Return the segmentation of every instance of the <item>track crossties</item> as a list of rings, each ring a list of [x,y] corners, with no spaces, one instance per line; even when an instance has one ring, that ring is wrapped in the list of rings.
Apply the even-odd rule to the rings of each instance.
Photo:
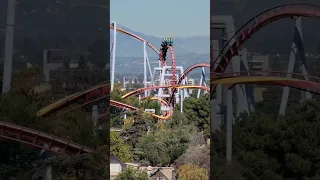
[[[104,82],[102,83],[97,85],[80,92],[73,94],[55,102],[45,107],[37,112],[37,116],[47,116],[51,114],[55,113],[61,110],[65,110],[61,113],[64,113],[90,104],[99,102],[99,101],[103,102],[104,101],[110,97],[110,86],[109,82]]]
[[[120,102],[112,100],[110,100],[110,104],[111,106],[124,109],[129,110],[137,111],[138,110],[144,110],[133,106]],[[166,120],[170,119],[170,118],[172,114],[172,112],[170,112],[164,116],[161,116],[151,113],[152,117],[161,119],[162,120]],[[170,107],[169,106],[169,104],[164,100],[160,98],[152,97],[149,99],[153,100],[157,100],[159,101],[166,106]],[[144,99],[146,99],[145,97]]]
[[[277,72],[264,72],[261,71],[257,72],[245,72],[223,73],[214,75],[210,83],[216,85],[220,84],[227,85],[230,89],[237,84],[249,84],[270,85],[286,86],[297,89],[311,92],[316,94],[320,94],[320,78],[310,76],[306,76],[302,74],[295,73]],[[294,77],[285,77],[289,75]]]
[[[76,154],[89,153],[93,152],[94,150],[67,140],[38,131],[9,123],[0,121],[0,138],[18,142],[27,145],[43,149],[62,155],[67,156]],[[45,144],[49,146],[44,146]]]

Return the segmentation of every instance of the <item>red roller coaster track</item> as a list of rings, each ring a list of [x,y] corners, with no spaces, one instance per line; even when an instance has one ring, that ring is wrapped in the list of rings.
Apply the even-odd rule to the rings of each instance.
[[[237,55],[239,47],[247,40],[256,32],[263,27],[270,23],[280,19],[288,18],[297,16],[308,17],[319,19],[320,17],[320,10],[319,6],[304,4],[287,4],[289,5],[284,5],[273,8],[265,11],[256,16],[251,19],[235,33],[235,34],[228,42],[226,46],[221,50],[219,55],[217,59],[211,64],[211,74],[212,78],[215,73],[223,73],[230,62],[233,56]],[[211,90],[215,90],[216,85],[212,84]],[[233,44],[229,44],[232,40],[236,40]],[[214,70],[214,67],[217,63],[217,66]],[[220,62],[216,61],[220,58]]]
[[[141,109],[127,104],[120,102],[112,100],[110,100],[110,105],[114,107],[122,108],[130,110],[141,110]]]
[[[67,156],[75,154],[88,153],[95,151],[91,149],[86,147],[61,138],[57,137],[38,131],[9,123],[0,121],[0,138],[18,142],[27,145],[43,149],[62,155]],[[48,147],[45,147],[44,144],[48,145]]]
[[[117,31],[121,33],[125,34],[131,37],[133,37],[133,38],[143,42],[146,42],[147,47],[148,46],[155,52],[159,55],[162,53],[155,47],[157,46],[155,46],[151,43],[142,38],[141,37],[127,31],[120,28],[116,28],[116,32]],[[114,26],[110,25],[110,28],[113,29],[114,29]]]
[[[177,84],[176,68],[176,62],[175,55],[174,51],[173,46],[169,46],[170,54],[171,52],[172,64],[172,83],[173,81],[172,85],[175,87]]]
[[[139,110],[143,110],[136,107],[120,102],[116,101],[110,100],[110,105],[114,107],[123,108],[129,110],[135,110],[133,111]],[[172,112],[168,112],[170,113],[165,116],[160,116],[152,113],[151,115],[156,118],[159,118],[163,120],[168,120],[171,116]],[[150,99],[160,100],[161,102],[167,106],[169,106],[169,104],[165,101],[159,98],[156,98],[150,97]]]
[[[209,91],[210,89],[210,88],[203,86],[175,86],[177,87],[171,86],[153,86],[151,87],[141,88],[128,93],[122,96],[123,99],[131,96],[139,94],[147,90],[157,89],[162,88],[182,88],[180,89],[185,88],[194,88],[201,89]]]
[[[206,63],[199,63],[199,66],[197,66],[197,64],[190,66],[183,74],[181,78],[180,76],[179,82],[177,82],[176,77],[176,61],[173,47],[172,46],[166,47],[164,47],[165,52],[169,47],[170,50],[172,62],[172,74],[173,74],[172,78],[173,84],[171,85],[175,86],[178,84],[182,83],[181,82],[189,72],[198,67],[209,67],[210,65]],[[164,66],[166,65],[165,59],[163,56],[163,54],[164,52],[158,50],[153,44],[138,36],[134,34],[120,28],[117,28],[116,30],[121,33],[125,34],[134,38],[140,41],[144,42],[159,55],[159,60],[162,62],[161,65]],[[173,90],[171,94],[171,97],[169,101],[169,104],[173,103],[174,99],[174,96],[177,89],[175,88],[173,88]],[[114,26],[110,25],[110,29],[114,29]]]
[[[60,115],[73,110],[90,104],[95,102],[104,100],[108,98],[109,98],[110,90],[110,86],[108,82],[104,82],[102,83],[97,85],[78,93],[71,95],[60,100],[38,111],[37,115],[40,116],[45,116],[49,115],[66,108],[68,109],[58,114],[59,115]],[[138,40],[143,42],[146,41],[147,45],[153,49],[157,54],[161,54],[161,53],[154,45],[142,38],[134,34],[124,30],[120,28],[115,29],[122,33],[130,36]],[[186,75],[194,69],[200,67],[209,67],[209,64],[205,63],[199,63],[193,65],[186,69],[182,76],[179,80],[178,83],[179,85],[183,79],[184,79]],[[171,102],[173,98],[174,100],[174,93],[172,93],[171,98]],[[174,51],[173,54],[173,61],[175,61],[174,55]],[[115,27],[111,26],[109,27],[112,29]],[[174,92],[177,90],[173,88]]]
[[[110,97],[110,86],[109,82],[104,82],[102,83],[97,85],[80,92],[74,94],[66,97],[58,101],[53,103],[38,111],[37,116],[46,116],[56,112],[67,107],[69,108],[60,114],[68,112],[75,109],[98,101],[102,101]],[[84,101],[79,101],[82,99]]]
[[[189,73],[193,70],[197,68],[203,67],[207,67],[210,68],[210,64],[208,63],[197,63],[195,64],[190,66],[184,71],[182,75],[179,79],[178,83],[176,84],[180,85],[182,81],[187,75]],[[177,90],[178,89],[174,88],[169,101],[169,104],[172,104],[174,99],[174,94],[175,94]]]
[[[37,116],[47,116],[63,109],[68,106],[68,109],[58,114],[60,115],[78,108],[94,103],[98,101],[102,101],[108,98],[109,98],[110,88],[109,82],[105,82],[75,94],[71,95],[49,105],[38,111]],[[191,66],[184,72],[184,76],[180,77],[179,84],[188,72],[189,73],[192,70],[199,67],[206,67],[209,65],[205,63],[200,63]],[[146,90],[160,88],[173,88],[170,86],[159,86],[155,87],[150,87],[144,88],[131,92],[129,96],[140,93]],[[209,90],[209,88],[208,87],[196,86],[189,86],[192,88],[200,88],[205,90]],[[80,99],[82,99],[86,101],[85,103],[78,103]],[[108,110],[107,113],[109,112]]]
[[[121,33],[125,34],[138,40],[144,42],[159,55],[159,60],[161,61],[161,65],[164,66],[166,65],[165,58],[163,57],[163,53],[165,52],[160,51],[151,43],[142,38],[141,37],[127,31],[120,28],[116,28],[117,31]],[[166,45],[165,50],[166,52],[168,48],[170,49],[172,62],[172,77],[173,85],[175,86],[177,84],[176,77],[176,64],[174,51],[172,46],[167,47]],[[114,29],[114,26],[110,25],[110,28],[113,29]],[[173,98],[174,97],[174,93],[172,93]]]
[[[294,73],[281,72],[273,71],[246,71],[242,72],[237,72],[227,73],[215,74],[213,79],[211,81],[212,84],[226,84],[230,89],[237,84],[243,84],[241,83],[250,84],[269,85],[273,85],[286,86],[305,91],[308,91],[316,94],[320,94],[320,78],[310,76],[306,76],[302,74]],[[294,77],[289,79],[287,76],[288,74]]]

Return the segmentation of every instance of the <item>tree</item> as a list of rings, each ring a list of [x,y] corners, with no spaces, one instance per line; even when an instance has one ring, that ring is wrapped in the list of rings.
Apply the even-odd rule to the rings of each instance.
[[[234,129],[234,159],[236,163],[239,162],[239,165],[233,165],[233,172],[235,167],[242,170],[236,171],[245,179],[260,179],[264,180],[271,179],[315,179],[319,178],[318,155],[320,140],[317,136],[320,126],[320,115],[318,111],[320,107],[317,102],[307,102],[302,106],[292,109],[288,112],[286,117],[279,121],[271,116],[260,111],[255,114],[248,115],[242,115],[238,122],[236,122]],[[215,142],[215,150],[217,155],[223,157],[224,153],[218,153],[226,150],[224,143],[218,143],[224,141],[225,136],[222,131],[222,136],[218,138],[219,142]],[[224,166],[222,163],[211,171],[220,172],[218,169]]]
[[[189,123],[191,123],[198,127],[199,131],[204,131],[204,133],[208,138],[210,135],[210,113],[209,96],[210,95],[207,94],[200,96],[200,98],[191,97],[185,100],[184,103],[184,111],[185,115],[187,118]]]
[[[106,178],[110,176],[104,173],[105,167],[109,157],[105,155],[105,151],[99,151],[99,150],[91,154],[86,154],[76,155],[68,157],[55,157],[51,159],[47,160],[40,160],[35,162],[37,162],[35,167],[28,172],[32,178],[43,178],[44,173],[47,167],[50,166],[52,167],[54,177],[62,177],[70,179],[81,179],[96,180],[94,179],[101,180]]]
[[[194,135],[195,135],[196,131],[193,127],[188,125],[184,125],[176,129],[167,128],[161,131],[156,131],[147,135],[142,136],[138,141],[137,146],[140,152],[138,155],[138,160],[142,163],[147,165],[158,166],[167,166],[171,164],[184,153],[188,146],[188,144]],[[152,151],[149,150],[152,149]]]
[[[126,139],[126,143],[132,147],[132,149],[135,149],[140,137],[141,137],[147,133],[149,127],[150,127],[152,131],[154,128],[154,123],[153,125],[154,118],[150,115],[146,113],[137,111],[138,112],[133,112],[129,114],[133,119],[134,122],[133,123],[129,128],[122,132],[121,136],[125,138]]]
[[[186,164],[191,164],[196,165],[207,170],[207,172],[210,172],[210,161],[207,160],[210,159],[210,147],[207,145],[203,145],[205,146],[197,146],[189,147],[186,152],[175,161],[176,166],[180,166]]]
[[[115,180],[148,180],[149,178],[146,172],[135,169],[129,167],[127,168],[118,175]]]
[[[44,77],[40,68],[36,66],[33,67],[24,69],[18,72],[13,73],[12,78],[12,92],[26,93],[33,92],[34,86],[38,84],[40,79],[41,80]]]
[[[110,132],[110,149],[111,153],[112,153],[116,156],[123,162],[132,162],[133,160],[132,154],[129,149],[129,148],[120,137],[119,133],[117,132]]]
[[[91,154],[77,155],[69,157],[56,157],[51,160],[43,159],[39,154],[40,149],[22,145],[18,143],[7,141],[0,141],[0,169],[0,179],[25,179],[42,178],[45,170],[48,165],[52,165],[54,178],[60,175],[64,176],[69,173],[73,173],[81,171],[78,177],[89,179],[105,179],[109,168],[107,167],[106,162],[110,153],[109,148],[102,148],[106,143],[106,133],[110,129],[104,126],[95,136],[92,130],[92,121],[87,119],[88,113],[79,109],[77,111],[69,113],[59,117],[43,118],[36,117],[36,114],[40,107],[42,107],[52,102],[51,96],[50,92],[38,93],[32,91],[34,85],[38,83],[38,73],[37,69],[30,68],[15,73],[13,77],[12,88],[11,92],[6,95],[0,97],[0,113],[1,121],[5,121],[45,132],[61,137],[65,139],[89,146],[93,149],[98,149],[96,153]],[[54,166],[58,164],[62,166]],[[104,149],[103,151],[99,149]]]
[[[131,97],[124,99],[122,99],[122,96],[129,92],[123,91],[121,90],[122,86],[121,84],[115,84],[114,89],[110,94],[111,99],[115,101],[121,102],[137,107],[139,107],[139,102],[137,98],[135,97]],[[129,112],[125,110],[117,107],[110,107],[110,123],[111,127],[122,127],[122,126],[124,123],[124,119],[123,117],[124,113],[128,113]]]
[[[221,180],[244,180],[247,178],[243,177],[244,167],[235,159],[230,163],[227,164],[224,156],[222,156],[215,152],[215,150],[213,150],[210,157],[210,164],[212,164],[213,169],[210,169],[210,179]]]
[[[139,161],[144,164],[154,166],[159,166],[166,165],[170,163],[170,158],[166,149],[166,144],[157,137],[156,136],[152,134],[153,135],[146,135],[140,138],[139,139],[137,147],[138,153],[137,153]]]
[[[172,120],[165,122],[161,120],[154,118],[148,114],[141,111],[125,112],[127,115],[127,121],[130,121],[130,125],[126,123],[127,126],[121,126],[125,128],[121,135],[129,146],[130,146],[134,156],[134,160],[139,162],[144,165],[159,166],[171,166],[180,157],[181,163],[175,163],[179,166],[190,163],[197,163],[204,168],[209,169],[208,157],[209,157],[208,148],[202,151],[196,151],[202,154],[200,156],[194,157],[188,153],[197,148],[200,144],[202,147],[205,143],[205,138],[209,131],[210,124],[209,117],[210,110],[209,103],[209,95],[202,95],[201,98],[191,97],[185,100],[184,112],[182,114],[179,108],[174,109]],[[149,108],[154,108],[158,114],[160,110],[158,103],[144,98],[140,104],[137,97],[131,97],[124,99],[120,98],[128,92],[120,90],[121,85],[119,85],[115,87],[115,91],[111,92],[111,99],[118,101],[144,109]],[[115,125],[123,124],[123,113],[120,109],[112,108],[111,113],[112,120]],[[185,157],[193,157],[186,161],[181,161]],[[202,159],[202,160],[206,159],[206,162],[194,160],[197,158]],[[189,150],[185,155],[187,148]]]
[[[206,169],[202,168],[198,167],[200,166],[189,164],[185,164],[187,165],[183,165],[178,168],[178,174],[180,179],[183,180],[209,180],[208,174]]]

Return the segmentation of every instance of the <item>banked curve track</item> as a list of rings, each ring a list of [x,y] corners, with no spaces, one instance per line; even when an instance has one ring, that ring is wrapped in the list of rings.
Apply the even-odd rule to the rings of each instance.
[[[114,107],[123,108],[127,110],[131,110],[135,111],[142,110],[142,109],[136,107],[120,102],[112,100],[110,100],[110,105]],[[160,116],[152,113],[151,114],[152,117],[161,119],[162,120],[169,120],[171,118],[172,114],[172,113],[170,110],[169,113],[164,116]],[[145,97],[147,98],[143,98],[146,99],[157,100],[164,104],[165,105],[169,107],[169,104],[164,100],[160,98],[154,97]]]
[[[173,84],[174,86],[179,85],[189,72],[196,68],[201,67],[209,67],[211,66],[207,63],[198,63],[193,65],[186,69],[182,76],[182,78],[181,76],[178,82],[177,82],[175,74],[176,74],[176,61],[174,51],[172,46],[165,48],[170,50],[172,62],[172,74],[173,74],[172,78]],[[159,59],[162,63],[162,66],[166,65],[165,59],[163,57],[163,53],[162,51],[157,49],[156,46],[149,42],[143,38],[128,31],[124,30],[120,28],[116,28],[116,31],[129,36],[142,42],[146,42],[147,47],[148,46],[155,52],[159,55]],[[173,103],[174,99],[174,96],[177,90],[176,88],[173,88],[173,91],[169,100],[169,104]],[[110,25],[110,29],[114,29],[114,25]]]
[[[210,74],[211,78],[209,79],[214,79],[214,74],[219,73],[223,73],[232,59],[232,57],[238,54],[238,50],[242,44],[246,41],[255,33],[263,27],[271,23],[280,19],[295,17],[299,16],[304,17],[308,17],[318,19],[320,19],[320,6],[313,5],[307,4],[286,4],[288,5],[283,5],[272,8],[262,12],[251,19],[237,31],[233,37],[231,38],[220,52],[217,58],[211,63]],[[217,85],[213,84],[211,86],[211,90],[214,91]]]
[[[109,99],[110,89],[110,85],[107,81],[103,83],[99,84],[83,91],[76,93],[61,99],[41,109],[37,112],[37,116],[41,117],[46,116],[48,116],[61,110],[67,107],[69,108],[58,114],[59,115],[63,114],[78,108],[100,101],[105,101],[108,97]],[[113,106],[123,108],[130,110],[138,110],[140,109],[120,102],[110,100],[110,105]],[[171,117],[171,113],[170,113],[165,116],[160,116],[153,114],[152,115],[153,117],[158,118],[165,120],[169,119]],[[167,106],[169,106],[169,104],[165,101],[159,98],[154,97],[150,97],[149,99],[154,100],[159,100],[159,101]],[[106,114],[102,114],[101,116],[105,116],[109,114],[109,109],[106,110]],[[85,103],[79,103],[79,99],[85,100]],[[109,105],[108,108],[110,107]]]
[[[193,70],[197,68],[205,67],[210,68],[210,64],[208,63],[197,63],[195,64],[194,64],[190,66],[184,71],[182,75],[179,79],[177,84],[180,85],[185,78],[188,74],[189,73]],[[175,94],[177,90],[178,89],[174,88],[169,101],[169,104],[173,103],[174,98],[174,94]]]
[[[210,84],[216,84],[214,85],[220,84],[227,85],[229,89],[238,84],[250,84],[269,85],[286,86],[297,89],[311,92],[316,94],[320,94],[320,78],[316,77],[308,76],[302,75],[304,74],[292,73],[271,71],[269,72],[265,71],[249,72],[243,72],[223,73],[214,75],[215,77],[211,80]],[[294,77],[287,77],[288,74]]]
[[[43,108],[37,112],[37,116],[47,116],[55,113],[63,109],[68,109],[58,114],[59,115],[63,114],[78,108],[94,103],[98,101],[102,101],[110,97],[110,86],[109,82],[104,82],[97,85],[77,93],[71,95],[61,99]],[[125,34],[143,42],[145,41],[148,46],[159,55],[161,56],[161,52],[153,44],[138,36],[134,34],[120,28],[115,29],[121,33]],[[177,85],[181,84],[182,80],[186,77],[186,75],[194,69],[201,67],[207,67],[211,66],[207,63],[197,63],[187,68],[182,75],[178,81]],[[173,92],[170,99],[169,104],[173,101],[174,97],[174,93],[175,93],[177,89],[173,88]],[[175,60],[174,53],[173,49],[170,49],[173,60],[174,66],[175,64]],[[110,25],[110,29],[114,29],[114,26]],[[78,103],[82,101],[82,103]]]
[[[178,88],[182,89],[189,88],[197,89],[201,89],[209,91],[210,89],[209,87],[201,86],[193,86],[189,85],[179,86],[174,86],[171,85],[167,86],[154,86],[143,88],[138,89],[130,92],[122,96],[123,100],[124,99],[131,96],[139,94],[147,90],[150,90],[164,88]]]
[[[28,128],[10,123],[0,121],[0,138],[4,139],[18,142],[27,145],[43,149],[59,154],[59,155],[68,156],[76,154],[89,153],[93,152],[94,150],[76,143],[39,131]],[[49,146],[44,146],[44,144],[48,145]]]
[[[70,95],[55,102],[41,109],[37,112],[37,116],[41,117],[50,115],[62,110],[62,109],[66,109],[58,114],[58,115],[66,113],[75,109],[83,107],[96,102],[98,101],[102,101],[107,99],[110,98],[110,85],[108,81],[101,83],[92,87],[77,93]],[[204,67],[208,67],[211,65],[207,63],[198,63],[193,65],[192,65],[186,69],[180,78],[179,77],[178,85],[181,84],[182,80],[186,77],[188,73],[197,68]],[[171,95],[171,100],[174,96]],[[209,88],[205,88],[206,91]],[[169,103],[172,102],[172,99]]]
[[[176,74],[176,61],[173,47],[171,46],[166,48],[169,49],[171,54],[172,64],[172,74],[173,74],[172,78],[173,84],[174,86],[179,85],[189,72],[196,68],[201,67],[210,67],[210,64],[206,63],[198,63],[191,66],[185,70],[185,71],[180,78],[178,82],[177,82],[175,74]],[[142,42],[146,42],[146,45],[150,47],[153,51],[159,55],[159,59],[162,63],[162,66],[166,65],[166,63],[163,57],[162,57],[163,52],[157,49],[157,47],[143,38],[128,31],[124,30],[120,28],[116,28],[116,31],[129,36]],[[171,92],[171,97],[169,101],[169,105],[170,104],[172,103],[174,99],[174,95],[177,90],[178,89],[174,88],[172,94]],[[114,29],[114,26],[110,25],[110,29]]]
[[[94,103],[98,101],[102,101],[108,98],[110,98],[110,86],[109,82],[104,82],[87,89],[77,93],[70,95],[55,102],[43,108],[37,112],[37,116],[41,117],[43,116],[47,116],[57,112],[63,109],[67,108],[68,109],[63,112],[59,114],[62,114],[84,106]],[[109,112],[107,109],[107,113]]]

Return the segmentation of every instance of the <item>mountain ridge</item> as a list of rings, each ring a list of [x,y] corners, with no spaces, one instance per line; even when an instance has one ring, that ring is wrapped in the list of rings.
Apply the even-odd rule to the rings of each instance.
[[[175,54],[179,55],[192,54],[209,54],[210,40],[210,36],[192,36],[188,37],[173,37]],[[135,40],[127,35],[122,34],[117,32],[117,55],[120,56],[126,57],[130,56],[139,57],[143,56],[143,47],[142,43]],[[144,39],[153,44],[158,48],[159,48],[163,38],[158,37],[150,35],[146,35],[143,33],[132,30],[122,25],[118,24],[117,23],[117,27],[130,32]],[[148,55],[153,57],[157,55],[148,49]],[[111,43],[113,38],[113,30],[111,30],[110,37]]]

